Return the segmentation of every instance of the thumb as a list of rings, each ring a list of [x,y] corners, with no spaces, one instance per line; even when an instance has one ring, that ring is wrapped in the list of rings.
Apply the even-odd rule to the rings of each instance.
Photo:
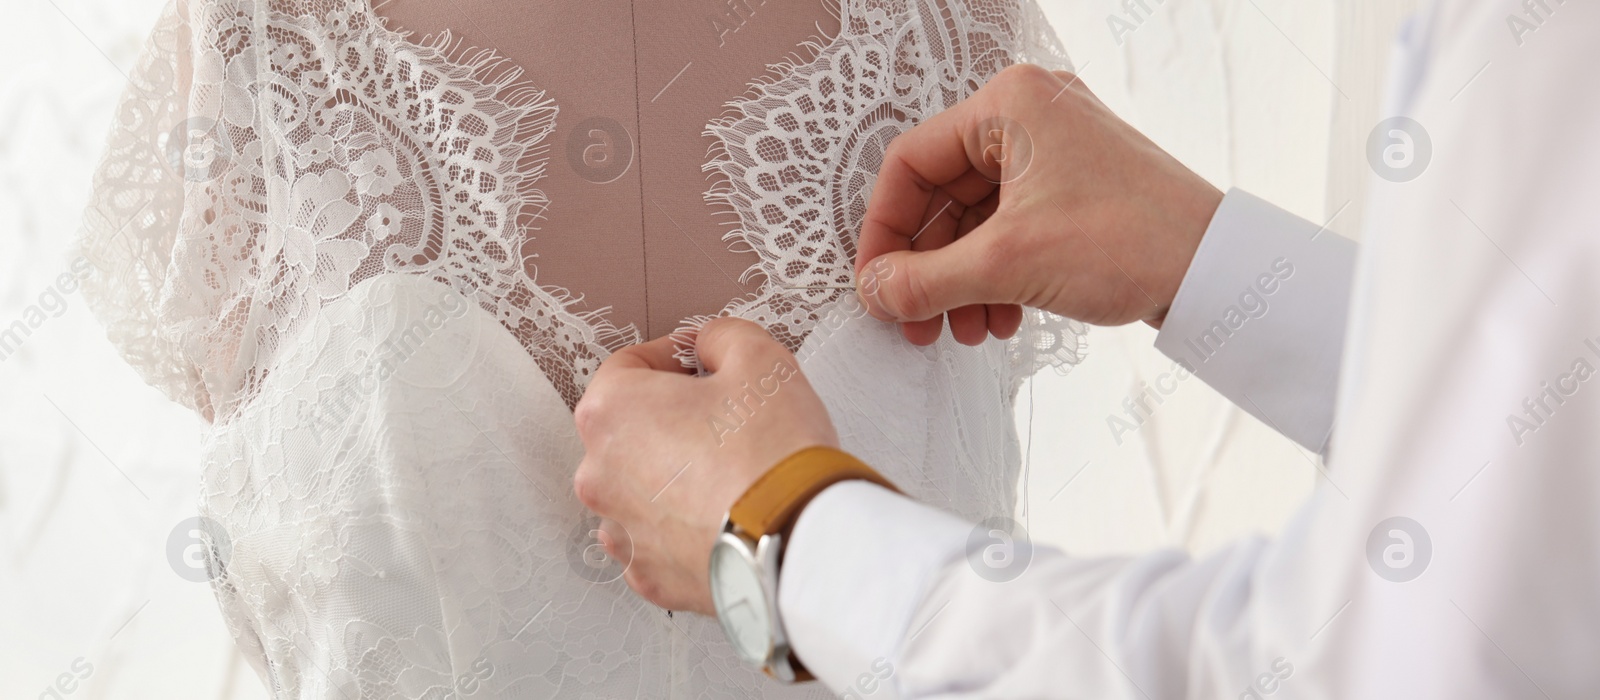
[[[642,369],[687,374],[691,371],[682,365],[675,355],[677,348],[672,336],[664,336],[657,339],[619,349],[603,362],[597,374],[610,374],[619,369]]]
[[[704,368],[708,371],[714,373],[752,361],[787,354],[787,350],[772,337],[762,326],[744,319],[732,317],[721,317],[704,324],[695,340],[696,352]]]
[[[953,309],[976,304],[1014,303],[1011,290],[1014,272],[1008,272],[995,262],[991,239],[1004,233],[998,216],[946,246],[926,251],[897,251],[884,254],[868,262],[858,273],[857,292],[870,314],[881,320],[899,322],[915,322],[937,317]]]

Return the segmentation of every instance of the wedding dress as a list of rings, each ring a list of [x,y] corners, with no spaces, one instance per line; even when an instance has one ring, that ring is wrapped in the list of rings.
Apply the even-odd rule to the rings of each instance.
[[[594,521],[574,499],[569,481],[583,451],[569,411],[603,357],[642,334],[581,306],[579,296],[534,279],[526,215],[551,205],[537,187],[559,107],[489,55],[453,49],[447,38],[421,43],[388,28],[365,0],[191,0],[167,8],[130,83],[87,216],[82,252],[94,265],[84,290],[123,355],[148,382],[208,419],[199,509],[216,526],[207,561],[227,627],[277,698],[815,697],[827,692],[814,684],[783,688],[739,665],[714,620],[661,611],[632,595],[593,538]],[[920,349],[862,313],[851,288],[855,236],[887,141],[961,99],[1006,65],[1027,61],[1066,69],[1066,57],[1032,1],[847,0],[839,8],[840,31],[759,79],[707,130],[718,146],[704,169],[717,177],[708,202],[733,216],[732,240],[753,250],[759,291],[733,300],[722,313],[757,320],[790,346],[836,422],[844,447],[878,467],[910,495],[974,520],[1012,513],[1021,463],[1011,404],[1021,382],[1039,369],[1078,361],[1083,327],[1031,311],[1017,339],[967,348],[948,339]]]

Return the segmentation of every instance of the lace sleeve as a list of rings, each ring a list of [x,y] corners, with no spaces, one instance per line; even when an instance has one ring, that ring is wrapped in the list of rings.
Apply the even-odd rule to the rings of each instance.
[[[90,264],[82,292],[119,351],[143,379],[175,401],[209,415],[209,406],[196,365],[184,358],[178,342],[162,333],[155,317],[172,268],[173,252],[185,197],[185,171],[198,178],[217,164],[206,159],[204,132],[194,134],[197,123],[187,121],[187,29],[174,2],[167,4],[130,78],[118,108],[102,164],[95,174],[91,198],[84,217],[79,255]]]
[[[553,381],[570,407],[594,371],[610,350],[639,340],[636,331],[607,323],[604,309],[582,312],[568,291],[537,283],[527,263],[547,198],[539,188],[558,107],[494,52],[462,50],[447,33],[421,43],[388,29],[362,0],[176,0],[167,7],[128,88],[96,183],[81,247],[92,266],[87,295],[116,345],[148,382],[212,420],[223,422],[256,396],[278,357],[322,315],[322,309],[364,281],[388,274],[416,275],[456,290],[498,319]]]

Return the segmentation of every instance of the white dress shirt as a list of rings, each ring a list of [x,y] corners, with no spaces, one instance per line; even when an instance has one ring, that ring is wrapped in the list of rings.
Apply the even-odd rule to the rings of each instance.
[[[1125,558],[1081,559],[1039,546],[1019,579],[992,583],[968,559],[971,524],[860,481],[833,486],[808,505],[792,534],[780,582],[780,610],[799,657],[828,687],[846,697],[1121,698],[1600,698],[1600,379],[1600,82],[1600,7],[1596,3],[1444,1],[1420,14],[1401,37],[1388,114],[1413,118],[1430,138],[1381,132],[1382,146],[1410,139],[1409,149],[1375,155],[1374,178],[1362,248],[1242,192],[1230,192],[1212,221],[1157,340],[1157,347],[1258,418],[1330,459],[1314,493],[1279,538],[1246,538],[1199,560],[1172,550]],[[1421,163],[1411,180],[1393,175]]]

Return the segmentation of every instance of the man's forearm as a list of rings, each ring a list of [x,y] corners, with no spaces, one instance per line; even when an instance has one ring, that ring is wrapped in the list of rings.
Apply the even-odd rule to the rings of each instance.
[[[806,507],[791,536],[780,582],[780,609],[791,641],[802,662],[829,688],[847,698],[996,697],[1178,697],[1190,682],[1198,697],[1226,697],[1227,684],[1254,671],[1249,638],[1232,634],[1245,613],[1254,569],[1264,545],[1260,540],[1242,541],[1198,562],[1174,550],[1127,558],[1078,559],[1044,545],[1008,550],[1007,555],[1030,557],[1015,576],[997,580],[980,572],[988,560],[967,561],[972,525],[939,510],[863,481],[833,485]],[[1194,644],[1215,656],[1196,666]]]
[[[971,526],[954,516],[866,482],[847,482],[833,485],[811,501],[797,521],[786,550],[779,589],[779,603],[787,633],[802,662],[824,683],[839,693],[854,687],[859,695],[871,697],[876,689],[861,690],[862,673],[877,678],[891,671],[926,588],[934,584],[943,568],[962,553]],[[867,683],[886,686],[887,677]]]
[[[1357,245],[1327,229],[1299,218],[1241,190],[1229,191],[1205,234],[1157,338],[1156,347],[1245,410],[1307,448],[1323,452],[1331,431]]]

